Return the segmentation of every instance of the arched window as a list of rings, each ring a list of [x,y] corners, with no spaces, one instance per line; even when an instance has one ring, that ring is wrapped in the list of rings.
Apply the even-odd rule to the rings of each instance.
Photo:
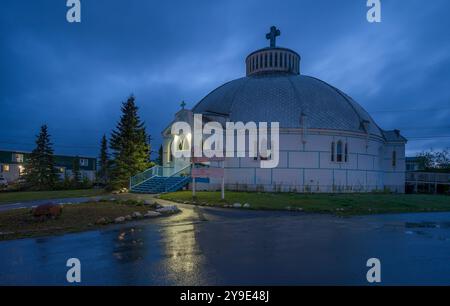
[[[336,161],[338,162],[342,162],[343,160],[343,156],[342,152],[343,150],[342,145],[342,141],[339,140],[337,143],[336,150]]]
[[[271,52],[269,55],[269,66],[272,67],[273,63],[273,55]]]
[[[172,147],[173,141],[172,139],[169,143],[168,147],[167,148],[167,163],[173,162],[171,161],[173,160],[172,157],[173,159],[172,152]]]
[[[392,167],[396,167],[397,155],[395,149],[392,153]]]
[[[344,156],[344,161],[347,162],[348,162],[348,145],[349,144],[345,143]]]
[[[335,144],[334,140],[331,144],[331,161],[334,162],[335,160]]]
[[[278,67],[278,53],[275,53],[275,59],[274,66],[277,67]]]

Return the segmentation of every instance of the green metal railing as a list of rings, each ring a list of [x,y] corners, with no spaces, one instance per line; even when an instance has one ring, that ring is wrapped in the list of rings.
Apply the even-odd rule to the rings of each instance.
[[[167,177],[174,177],[189,176],[191,172],[191,164],[189,164],[184,167],[171,174],[167,175]]]
[[[144,171],[130,178],[129,188],[130,190],[134,187],[145,182],[155,176],[168,177],[189,176],[190,172],[191,165],[190,164],[176,171],[174,167],[155,166]]]
[[[169,168],[171,167],[154,166],[130,178],[130,180],[129,187],[131,191],[131,188],[140,184],[155,176],[163,176],[164,174],[164,170],[165,168]]]

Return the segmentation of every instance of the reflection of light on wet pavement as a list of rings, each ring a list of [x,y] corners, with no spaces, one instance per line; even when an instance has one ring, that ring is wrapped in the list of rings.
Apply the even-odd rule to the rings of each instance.
[[[60,236],[0,242],[0,284],[17,285],[65,285],[66,259],[73,257],[79,258],[83,266],[83,285],[244,285],[355,284],[366,285],[366,262],[369,257],[377,257],[382,261],[383,284],[429,284],[450,285],[450,268],[448,264],[450,251],[450,213],[376,215],[340,218],[334,216],[270,211],[252,211],[233,209],[201,208],[185,205],[179,205],[183,213],[162,218],[147,219],[97,230]]]
[[[124,228],[119,231],[115,245],[113,253],[114,258],[120,261],[128,262],[141,259],[143,258],[142,250],[144,243],[140,233],[143,230],[137,229],[133,228]]]
[[[181,214],[171,217],[168,221],[166,225],[162,226],[161,233],[164,238],[163,245],[163,253],[166,260],[164,264],[168,274],[167,275],[168,281],[174,284],[190,284],[194,285],[199,283],[201,271],[204,259],[202,252],[200,251],[196,236],[196,230],[197,222],[199,218],[197,213],[192,209],[184,209]]]

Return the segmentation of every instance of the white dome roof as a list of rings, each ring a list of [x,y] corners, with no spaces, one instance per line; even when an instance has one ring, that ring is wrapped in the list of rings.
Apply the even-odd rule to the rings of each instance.
[[[193,108],[193,112],[207,114],[228,116],[229,120],[235,122],[239,121],[246,122],[250,121],[259,122],[279,122],[281,128],[301,128],[300,119],[302,113],[306,116],[306,124],[309,129],[320,129],[339,130],[357,132],[365,132],[364,125],[368,126],[369,133],[382,137],[383,133],[370,116],[362,107],[346,94],[325,82],[315,78],[291,73],[274,72],[268,73],[255,74],[226,83],[211,92]]]

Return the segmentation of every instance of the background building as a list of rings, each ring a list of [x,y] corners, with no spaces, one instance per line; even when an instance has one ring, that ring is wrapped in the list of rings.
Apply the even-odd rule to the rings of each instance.
[[[55,165],[62,180],[65,176],[72,177],[74,162],[79,162],[80,174],[82,178],[86,178],[92,181],[95,179],[96,169],[96,158],[75,156],[71,156],[55,155],[54,158]],[[25,168],[25,163],[30,153],[29,152],[11,151],[0,151],[0,175],[6,179],[9,183],[17,181]]]

